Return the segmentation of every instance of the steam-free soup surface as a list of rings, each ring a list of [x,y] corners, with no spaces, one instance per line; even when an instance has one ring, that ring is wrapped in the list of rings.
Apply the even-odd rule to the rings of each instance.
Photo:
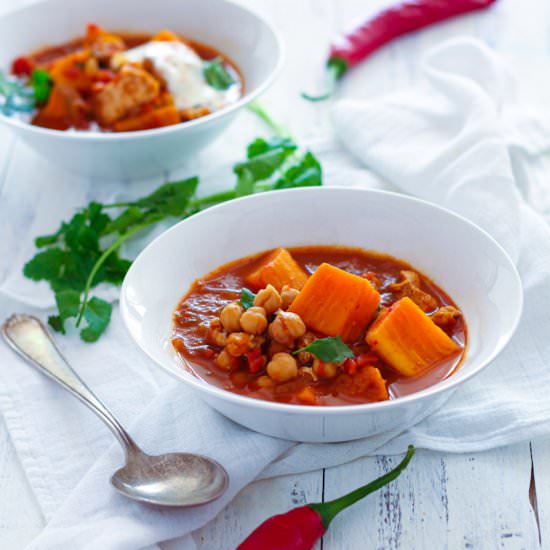
[[[217,358],[228,348],[227,339],[230,333],[220,320],[220,314],[227,305],[241,300],[243,287],[259,295],[262,284],[257,282],[254,274],[275,254],[271,251],[230,263],[196,281],[175,310],[172,343],[185,362],[195,375],[225,390],[260,399],[304,405],[347,405],[393,399],[424,389],[450,376],[460,364],[466,343],[466,326],[459,308],[442,289],[413,267],[402,261],[385,255],[357,249],[329,246],[287,249],[308,280],[322,263],[366,279],[379,295],[379,306],[372,319],[345,343],[354,354],[354,358],[334,365],[316,359],[315,355],[295,352],[316,339],[328,337],[306,325],[306,333],[292,341],[282,344],[271,337],[277,332],[269,327],[284,308],[284,304],[277,312],[266,311],[267,328],[259,334],[249,335],[253,343],[244,355],[236,358],[228,354],[230,364]],[[403,299],[417,309],[450,338],[457,351],[418,375],[405,375],[383,359],[365,340],[366,332]],[[269,365],[275,355],[281,352],[295,358],[298,374],[287,380],[270,379]],[[235,334],[246,333],[237,324]],[[282,296],[285,291],[281,287],[277,293]],[[371,337],[371,344],[379,343]]]

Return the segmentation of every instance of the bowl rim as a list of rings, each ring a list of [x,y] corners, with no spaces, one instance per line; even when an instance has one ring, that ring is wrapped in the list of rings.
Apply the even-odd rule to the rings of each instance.
[[[36,126],[3,114],[0,110],[0,121],[10,127],[44,136],[49,136],[55,139],[66,139],[86,142],[103,141],[109,142],[119,139],[127,139],[136,140],[174,133],[180,131],[184,128],[195,128],[202,125],[207,125],[236,111],[253,101],[270,87],[281,71],[286,58],[286,50],[279,31],[265,15],[258,13],[257,9],[242,5],[234,0],[223,0],[223,3],[231,4],[243,13],[248,13],[257,19],[271,35],[275,44],[275,52],[276,60],[273,68],[254,91],[247,92],[235,102],[212,113],[196,119],[164,127],[136,131],[114,132],[95,132],[56,130]],[[5,18],[24,11],[30,11],[37,4],[47,4],[50,0],[36,0],[13,8],[6,11],[0,15],[0,21]]]
[[[518,305],[512,325],[504,339],[500,339],[490,355],[474,370],[461,377],[451,376],[443,381],[450,381],[446,386],[439,383],[403,397],[379,402],[329,406],[312,406],[273,402],[235,393],[213,385],[189,372],[187,376],[179,373],[156,358],[140,343],[130,328],[130,314],[126,299],[128,282],[132,273],[136,268],[136,262],[142,254],[169,232],[175,231],[189,220],[183,220],[163,232],[147,245],[134,260],[123,281],[120,293],[120,311],[124,326],[134,342],[156,365],[175,378],[213,396],[237,405],[282,413],[303,414],[343,415],[362,414],[406,405],[430,397],[452,391],[481,372],[498,357],[507,346],[516,332],[523,313],[524,300],[523,285],[516,266],[507,252],[489,233],[473,222],[461,215],[427,200],[392,191],[344,186],[326,186],[295,189],[275,190],[280,194],[301,193],[306,194],[322,192],[346,192],[350,191],[387,196],[394,200],[416,203],[436,210],[454,218],[476,230],[498,250],[508,265],[515,281],[516,297]],[[193,219],[199,216],[207,216],[209,212],[253,201],[266,195],[262,193],[239,198],[211,207],[193,215]],[[469,359],[465,355],[460,365]],[[170,345],[167,339],[163,345]]]

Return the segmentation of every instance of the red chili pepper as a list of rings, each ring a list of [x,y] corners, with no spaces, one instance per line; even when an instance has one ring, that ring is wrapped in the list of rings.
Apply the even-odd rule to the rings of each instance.
[[[348,34],[339,38],[332,46],[327,64],[330,86],[329,91],[325,94],[318,96],[302,94],[307,100],[316,101],[326,99],[332,95],[336,83],[349,69],[363,60],[380,47],[398,37],[459,15],[474,11],[484,9],[492,4],[497,0],[408,0],[395,5],[380,12],[372,18],[367,20]]]
[[[27,57],[20,57],[13,60],[11,72],[15,75],[20,77],[23,76],[30,76],[32,72],[34,66],[31,60]]]
[[[409,446],[405,457],[395,469],[368,484],[337,499],[327,502],[311,504],[293,509],[286,513],[274,516],[266,520],[259,526],[238,546],[237,550],[311,550],[314,545],[325,533],[334,517],[340,512],[369,494],[379,489],[399,476],[406,467],[414,454],[414,446]]]

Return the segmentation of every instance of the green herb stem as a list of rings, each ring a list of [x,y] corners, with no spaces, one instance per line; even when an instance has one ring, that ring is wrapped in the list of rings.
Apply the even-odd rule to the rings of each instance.
[[[273,119],[267,112],[260,103],[256,101],[252,101],[252,102],[248,104],[247,108],[261,119],[277,136],[284,137],[290,137],[290,133],[284,126],[277,123]]]
[[[120,236],[103,252],[94,265],[86,281],[83,293],[84,293],[77,318],[76,324],[77,328],[79,326],[84,314],[88,300],[89,293],[96,275],[99,270],[111,254],[114,252],[129,238],[152,224],[151,222],[145,224],[139,225]]]
[[[321,517],[325,530],[337,514],[366,496],[376,491],[385,485],[397,478],[407,466],[411,459],[415,450],[413,446],[409,445],[406,455],[397,467],[384,475],[365,485],[343,496],[328,502],[310,504],[309,507],[316,511]]]
[[[189,203],[189,207],[191,210],[195,208],[200,208],[227,201],[232,199],[236,197],[236,193],[234,189],[224,191],[209,195],[205,197],[195,199]]]

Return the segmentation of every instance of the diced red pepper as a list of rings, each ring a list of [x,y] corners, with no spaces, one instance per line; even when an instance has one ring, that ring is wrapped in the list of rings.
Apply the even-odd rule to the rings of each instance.
[[[260,348],[256,348],[246,354],[247,359],[248,363],[248,369],[250,373],[254,374],[259,372],[264,367],[265,363],[265,357],[263,356]]]
[[[114,71],[107,69],[99,69],[93,74],[92,79],[95,82],[108,82],[112,81],[116,77],[116,73]]]
[[[356,356],[356,362],[358,367],[362,367],[366,365],[372,365],[377,363],[378,359],[377,355],[372,352],[367,352]]]
[[[343,365],[343,369],[346,374],[352,375],[356,372],[358,367],[356,358],[348,358],[344,361]]]
[[[34,67],[34,65],[31,60],[27,57],[18,57],[13,61],[12,66],[12,73],[17,76],[30,76]]]

